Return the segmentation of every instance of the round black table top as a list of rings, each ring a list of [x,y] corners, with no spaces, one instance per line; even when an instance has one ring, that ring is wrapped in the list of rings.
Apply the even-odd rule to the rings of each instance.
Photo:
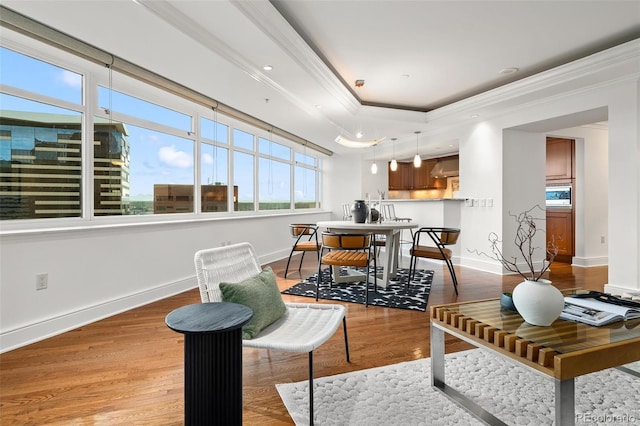
[[[224,332],[239,328],[249,321],[253,315],[253,310],[244,305],[226,302],[213,302],[211,303],[203,303],[188,305],[174,310],[167,315],[165,321],[168,327],[173,330],[180,333],[215,333]]]

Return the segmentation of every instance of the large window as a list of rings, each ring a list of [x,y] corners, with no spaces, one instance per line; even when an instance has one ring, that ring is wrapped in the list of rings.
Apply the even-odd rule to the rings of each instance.
[[[264,138],[265,131],[188,100],[115,71],[83,60],[34,41],[29,56],[21,53],[11,44],[0,47],[0,78],[2,85],[0,96],[0,220],[73,218],[122,221],[116,217],[148,215],[161,217],[169,214],[212,215],[315,208],[319,207],[320,162],[318,158],[297,151],[298,145],[281,137],[275,142],[271,132]],[[38,48],[45,54],[48,60],[37,59]]]

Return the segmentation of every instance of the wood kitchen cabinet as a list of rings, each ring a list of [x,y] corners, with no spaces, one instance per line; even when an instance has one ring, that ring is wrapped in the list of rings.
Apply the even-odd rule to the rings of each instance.
[[[558,183],[570,182],[574,175],[574,166],[573,162],[574,154],[574,140],[570,139],[554,138],[548,137],[546,144],[546,180]]]
[[[558,255],[555,260],[562,262],[570,262],[574,253],[573,210],[569,209],[547,209],[546,216],[546,234],[547,244],[549,244],[553,238],[555,244],[558,248]]]
[[[389,163],[388,172],[388,190],[405,190],[412,189],[413,175],[413,163],[398,162],[398,167],[396,171],[392,171]]]
[[[415,168],[412,162],[398,162],[398,168],[395,172],[388,168],[388,190],[409,190],[432,189],[442,189],[446,188],[447,184],[446,178],[432,178],[431,173],[437,162],[437,159],[430,159],[428,160],[423,160],[420,168]]]
[[[435,178],[430,175],[437,163],[438,159],[429,159],[427,160],[423,160],[419,169],[414,167],[413,178],[413,189],[439,189],[446,188],[447,183],[445,178]]]

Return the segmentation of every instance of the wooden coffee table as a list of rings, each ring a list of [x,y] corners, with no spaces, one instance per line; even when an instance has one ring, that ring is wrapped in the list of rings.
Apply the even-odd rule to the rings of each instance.
[[[430,333],[431,351],[432,385],[457,402],[478,418],[491,425],[505,425],[502,421],[446,383],[444,363],[445,343],[445,333],[449,334],[551,378],[555,383],[555,425],[575,425],[575,377],[640,360],[640,319],[615,323],[605,326],[597,327],[558,319],[549,327],[530,326],[515,312],[501,310],[499,299],[485,300],[434,306],[430,308],[431,329]],[[622,368],[628,372],[638,374],[631,370]]]

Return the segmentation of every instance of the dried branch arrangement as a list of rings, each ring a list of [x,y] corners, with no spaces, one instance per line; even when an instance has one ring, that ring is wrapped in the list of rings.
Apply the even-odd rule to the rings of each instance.
[[[558,248],[555,243],[555,238],[552,236],[546,247],[541,269],[536,272],[534,261],[534,253],[540,248],[533,245],[534,238],[539,229],[536,224],[536,220],[545,220],[533,216],[532,212],[537,209],[543,212],[546,211],[538,205],[518,214],[512,214],[509,211],[509,216],[513,217],[517,224],[516,233],[514,243],[518,249],[522,258],[528,267],[523,271],[518,265],[519,256],[506,257],[501,250],[502,245],[502,241],[495,232],[491,232],[488,237],[492,255],[476,250],[471,251],[497,261],[501,263],[506,270],[517,273],[522,276],[525,280],[538,281],[549,268],[553,262],[558,253]]]

